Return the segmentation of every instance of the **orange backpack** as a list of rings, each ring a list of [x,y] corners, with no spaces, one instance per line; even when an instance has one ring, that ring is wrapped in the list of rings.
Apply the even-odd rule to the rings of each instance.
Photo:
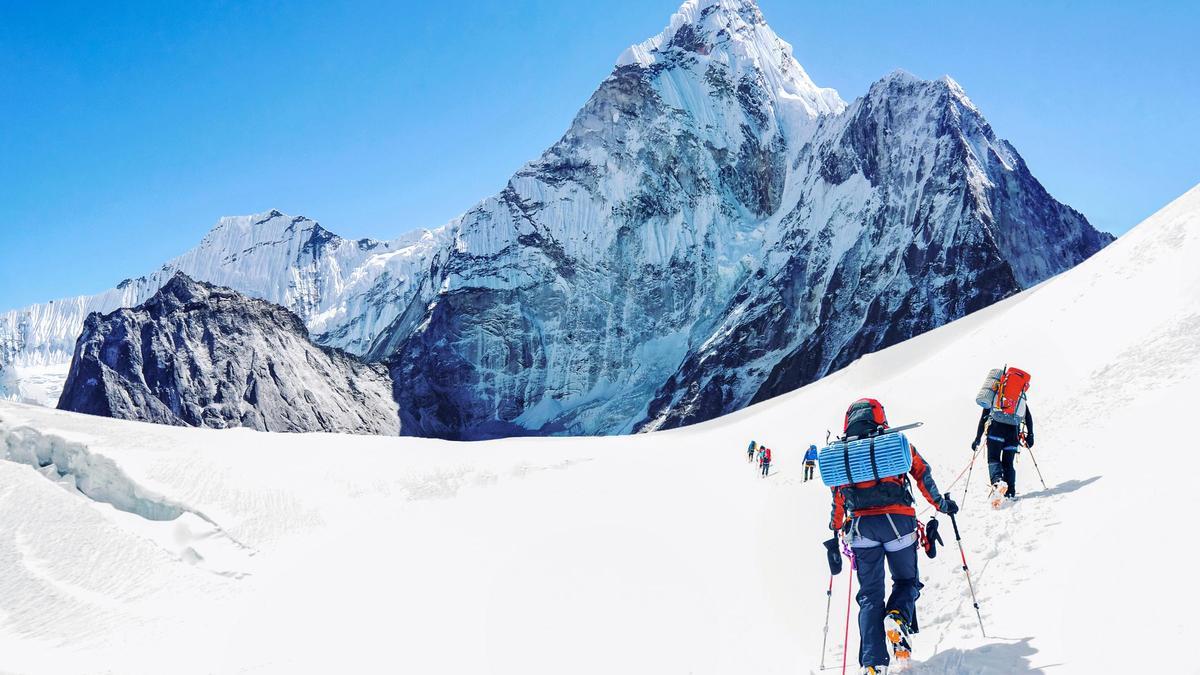
[[[1031,375],[1027,372],[1015,367],[1007,367],[1004,371],[997,386],[991,414],[993,420],[1018,427],[1024,420],[1026,407],[1025,395],[1030,386]]]

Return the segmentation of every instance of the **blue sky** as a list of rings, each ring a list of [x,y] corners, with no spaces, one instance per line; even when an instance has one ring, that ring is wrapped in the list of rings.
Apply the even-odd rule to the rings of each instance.
[[[490,2],[230,2],[0,3],[0,309],[103,289],[146,271],[195,244],[220,216],[276,209],[312,217],[343,236],[389,238],[412,228],[438,226],[502,187],[509,174],[555,141],[625,47],[662,30],[678,0],[498,0]],[[927,79],[949,74],[959,81],[1002,136],[1012,141],[1053,195],[1080,210],[1099,228],[1121,233],[1200,180],[1200,52],[1194,32],[1200,21],[1200,3],[1023,2],[1003,3],[759,0],[765,15],[819,85],[836,87],[848,101],[864,93],[871,82],[899,66]]]

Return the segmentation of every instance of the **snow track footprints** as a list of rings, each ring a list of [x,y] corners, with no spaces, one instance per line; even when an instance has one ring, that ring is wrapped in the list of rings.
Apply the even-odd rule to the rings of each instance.
[[[1036,636],[1021,638],[1015,643],[993,641],[1014,639],[999,637],[1008,621],[1003,617],[988,614],[998,597],[1012,590],[998,587],[996,580],[996,564],[1005,567],[1004,581],[1009,584],[1021,584],[1036,577],[1039,570],[1035,560],[1041,540],[1061,524],[1056,515],[1056,505],[1075,491],[1096,481],[1100,475],[1083,480],[1069,479],[1047,490],[1031,492],[1000,510],[978,508],[967,511],[968,518],[960,518],[964,545],[975,583],[988,633],[987,642],[977,649],[941,651],[940,646],[949,639],[954,642],[978,640],[978,624],[971,620],[971,599],[960,569],[955,569],[951,577],[943,576],[926,584],[927,591],[922,595],[927,618],[923,623],[937,633],[933,656],[919,663],[915,662],[906,672],[941,673],[973,672],[986,673],[1041,673],[1041,669],[1033,669],[1027,657],[1037,652],[1030,644]],[[949,588],[946,584],[957,584],[960,588]]]

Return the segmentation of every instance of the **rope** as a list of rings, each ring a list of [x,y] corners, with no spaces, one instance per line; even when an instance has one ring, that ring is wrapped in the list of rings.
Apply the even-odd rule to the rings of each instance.
[[[848,638],[850,615],[850,605],[855,572],[857,568],[856,563],[856,558],[852,550],[843,538],[842,543],[843,551],[850,559],[851,564],[850,567],[851,572],[848,576],[847,599],[844,636],[843,647],[843,654],[842,675],[845,675],[847,666],[848,644]]]
[[[945,493],[949,493],[951,489],[959,482],[971,467],[972,467],[976,457],[974,452],[971,459],[963,468],[956,477],[944,490]],[[918,513],[918,518],[927,513],[935,507],[932,506],[926,506],[923,510]]]

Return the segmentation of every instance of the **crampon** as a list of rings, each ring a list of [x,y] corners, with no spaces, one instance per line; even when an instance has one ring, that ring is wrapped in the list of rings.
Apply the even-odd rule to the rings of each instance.
[[[884,625],[886,637],[891,645],[896,665],[900,666],[907,663],[911,657],[912,649],[908,627],[907,623],[897,610],[893,610],[884,617]]]

